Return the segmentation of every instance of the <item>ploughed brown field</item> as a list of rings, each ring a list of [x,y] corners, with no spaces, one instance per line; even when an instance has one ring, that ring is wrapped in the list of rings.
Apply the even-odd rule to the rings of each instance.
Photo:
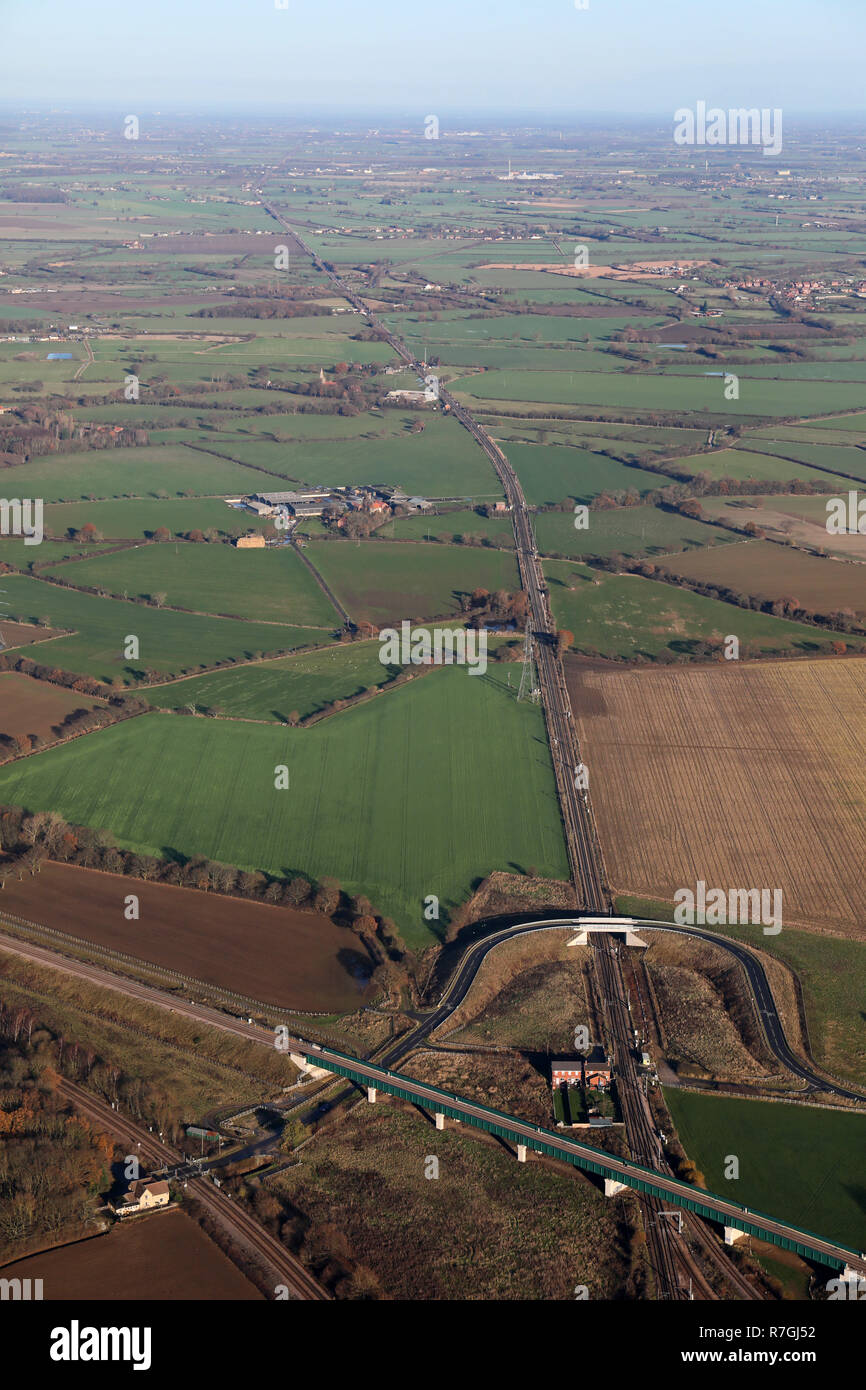
[[[0,624],[0,634],[6,647],[10,649],[45,641],[57,634],[59,630],[48,627],[18,622],[4,619]],[[41,654],[34,654],[32,660],[38,660],[43,659]]]
[[[866,659],[850,658],[740,665],[734,662],[711,667],[603,672],[567,661],[568,683],[610,879],[615,890],[671,900],[675,891],[704,880],[708,887],[783,889],[783,923],[866,938],[866,907],[862,894],[862,867],[866,859]]]
[[[48,862],[36,876],[8,879],[0,897],[0,927],[4,912],[56,929],[87,941],[281,1008],[339,1013],[355,1010],[365,999],[367,985],[356,976],[363,965],[355,936],[326,916],[71,866]],[[131,893],[139,898],[139,921],[127,921],[124,915],[124,899]]]
[[[83,708],[88,709],[105,703],[63,688],[39,681],[17,672],[0,672],[0,733],[15,736],[37,734],[44,739],[53,739],[52,726],[59,724],[72,711]]]
[[[746,542],[692,551],[665,557],[660,563],[660,568],[692,580],[727,587],[737,592],[775,601],[794,597],[805,610],[826,615],[839,610],[850,609],[861,618],[866,617],[866,572],[861,565],[830,557],[818,557],[777,545],[770,541],[752,540]],[[736,632],[736,615],[732,619],[732,631]],[[828,545],[834,538],[827,536]]]
[[[115,1224],[107,1234],[34,1255],[5,1266],[0,1272],[4,1278],[42,1279],[44,1301],[71,1300],[201,1300],[246,1301],[263,1297],[256,1288],[195,1223],[180,1210],[168,1211],[141,1218],[129,1218]]]

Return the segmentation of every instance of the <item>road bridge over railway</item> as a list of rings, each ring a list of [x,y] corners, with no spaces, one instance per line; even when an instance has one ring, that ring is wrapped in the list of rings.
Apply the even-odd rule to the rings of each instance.
[[[378,1091],[403,1099],[432,1112],[440,1129],[447,1117],[499,1136],[515,1147],[522,1162],[530,1150],[565,1162],[603,1179],[608,1195],[629,1188],[646,1197],[673,1204],[724,1227],[727,1244],[742,1235],[753,1235],[813,1261],[866,1278],[866,1254],[747,1208],[661,1172],[607,1153],[402,1074],[329,1048],[302,1049],[309,1063],[344,1077],[365,1090],[370,1101],[375,1101]]]

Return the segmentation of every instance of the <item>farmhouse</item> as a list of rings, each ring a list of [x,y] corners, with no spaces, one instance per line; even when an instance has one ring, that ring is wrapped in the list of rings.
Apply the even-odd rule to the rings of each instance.
[[[168,1206],[170,1199],[170,1191],[168,1182],[164,1180],[151,1180],[137,1179],[132,1181],[127,1191],[116,1205],[112,1208],[119,1217]]]
[[[595,1046],[588,1056],[551,1060],[551,1083],[554,1088],[563,1084],[574,1085],[582,1085],[589,1090],[606,1090],[610,1087],[612,1074],[611,1066],[601,1046]]]
[[[582,1080],[583,1058],[576,1058],[551,1060],[551,1082],[554,1087],[564,1084],[579,1084]]]

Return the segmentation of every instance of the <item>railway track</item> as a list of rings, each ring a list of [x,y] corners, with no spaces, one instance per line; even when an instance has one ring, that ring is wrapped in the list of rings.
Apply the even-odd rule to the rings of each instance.
[[[578,785],[577,770],[582,763],[563,671],[556,645],[555,628],[529,511],[520,481],[501,448],[451,392],[439,386],[439,400],[476,441],[490,461],[500,481],[511,510],[520,580],[528,600],[530,626],[535,644],[536,666],[573,882],[580,902],[590,914],[610,913],[613,904],[606,885],[602,853],[587,790]],[[606,1015],[618,1062],[618,1083],[623,1076],[624,1117],[629,1145],[636,1160],[653,1166],[655,1139],[645,1098],[639,1093],[625,1003],[621,1014],[616,1006]],[[682,1242],[659,1216],[660,1203],[648,1198],[642,1200],[648,1242],[660,1296],[675,1299],[684,1297],[677,1265],[694,1265]],[[406,364],[423,377],[425,368],[397,335],[384,324],[333,268],[325,264],[272,205],[264,204],[265,209],[354,307],[364,314]],[[602,981],[609,999],[621,998],[621,980],[611,979],[609,963],[602,966]],[[602,952],[596,952],[595,962],[610,961]]]
[[[188,1184],[190,1191],[218,1224],[262,1266],[270,1272],[275,1287],[284,1284],[295,1299],[311,1301],[330,1301],[330,1296],[296,1257],[229,1196],[203,1179],[189,1178]],[[80,1113],[128,1145],[130,1153],[139,1155],[155,1168],[182,1166],[185,1161],[178,1152],[86,1090],[65,1078],[59,1078],[58,1091]]]

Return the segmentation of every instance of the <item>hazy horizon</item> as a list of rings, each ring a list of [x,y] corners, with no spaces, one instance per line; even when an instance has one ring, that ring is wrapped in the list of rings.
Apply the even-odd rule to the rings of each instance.
[[[723,107],[780,107],[810,115],[853,115],[863,110],[861,49],[866,35],[866,6],[855,0],[748,0],[729,0],[724,8],[696,7],[693,0],[589,0],[589,9],[576,10],[574,0],[543,0],[529,8],[522,0],[503,0],[495,7],[468,0],[438,0],[434,9],[405,7],[394,0],[378,0],[362,9],[346,0],[309,6],[295,0],[278,10],[276,0],[154,0],[131,11],[109,0],[86,0],[72,7],[64,0],[6,0],[4,19],[8,72],[3,98],[7,106],[111,105],[207,109],[282,109],[355,114],[431,113],[520,118],[585,113],[653,118],[702,100]]]

